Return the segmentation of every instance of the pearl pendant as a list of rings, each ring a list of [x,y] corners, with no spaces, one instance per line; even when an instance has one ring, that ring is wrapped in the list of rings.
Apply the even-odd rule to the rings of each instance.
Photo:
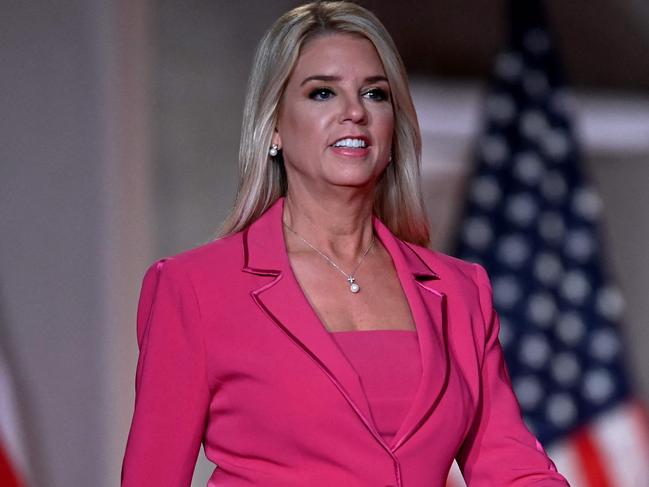
[[[353,293],[358,293],[360,290],[360,286],[355,282],[355,278],[354,277],[350,275],[347,279],[350,285],[350,291]]]

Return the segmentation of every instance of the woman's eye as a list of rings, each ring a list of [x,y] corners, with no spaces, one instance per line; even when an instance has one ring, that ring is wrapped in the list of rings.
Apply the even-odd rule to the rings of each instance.
[[[310,98],[314,100],[321,101],[326,100],[332,97],[335,94],[328,88],[318,88],[316,89],[315,89],[309,93],[309,98]]]
[[[366,98],[377,101],[384,101],[388,99],[388,94],[384,89],[378,88],[373,88],[366,91],[363,95]]]

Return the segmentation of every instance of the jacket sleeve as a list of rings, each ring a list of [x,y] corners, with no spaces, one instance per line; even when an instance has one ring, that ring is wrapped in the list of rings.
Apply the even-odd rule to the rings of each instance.
[[[529,431],[524,424],[518,403],[513,392],[501,347],[498,340],[499,324],[498,316],[493,307],[491,285],[484,269],[476,264],[476,278],[480,295],[480,304],[486,328],[484,334],[485,339],[481,373],[480,398],[475,419],[457,457],[460,468],[469,487],[490,487],[494,486],[513,487],[565,487],[569,484],[558,472],[539,442]]]
[[[122,487],[190,487],[195,464],[205,428],[209,399],[209,393],[206,375],[205,349],[197,298],[191,283],[173,259],[159,261],[151,266],[144,277],[137,314],[137,336],[139,351],[136,375],[136,391],[135,408],[122,467]]]

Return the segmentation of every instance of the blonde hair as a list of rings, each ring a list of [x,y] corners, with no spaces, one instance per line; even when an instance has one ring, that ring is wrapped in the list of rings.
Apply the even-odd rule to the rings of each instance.
[[[374,212],[398,238],[424,246],[429,244],[429,227],[420,187],[421,138],[416,114],[410,93],[405,68],[392,39],[376,16],[359,5],[344,1],[310,3],[291,10],[278,19],[261,40],[255,55],[245,103],[239,154],[240,178],[235,204],[219,233],[223,236],[243,230],[258,218],[280,197],[286,194],[287,186],[286,174],[281,157],[270,158],[268,152],[275,126],[279,104],[302,47],[306,42],[320,35],[340,33],[362,36],[372,42],[382,62],[390,86],[394,115],[393,157],[380,179],[375,193]]]

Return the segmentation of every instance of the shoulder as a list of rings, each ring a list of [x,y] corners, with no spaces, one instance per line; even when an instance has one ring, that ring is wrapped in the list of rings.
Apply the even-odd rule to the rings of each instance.
[[[239,264],[243,261],[242,238],[242,232],[226,236],[164,258],[165,261],[173,262],[175,266],[181,267],[187,272],[192,273],[199,269],[212,268],[216,265],[220,267]]]
[[[434,250],[407,242],[403,242],[409,247],[418,255],[438,277],[442,279],[459,280],[467,280],[473,283],[480,284],[488,283],[488,278],[485,269],[479,264],[471,262]]]
[[[244,261],[242,241],[242,236],[240,232],[201,245],[157,260],[151,264],[146,272],[144,280],[157,280],[164,278],[180,283],[189,284],[193,286],[208,282],[213,283],[234,273],[241,270]]]
[[[486,270],[480,264],[463,260],[444,253],[410,243],[405,244],[423,261],[439,280],[440,286],[447,293],[462,301],[466,305],[476,304],[486,316],[491,313],[492,303],[492,286]]]
[[[443,287],[453,301],[468,309],[479,309],[486,328],[493,324],[493,292],[491,283],[487,272],[482,265],[464,260],[436,251],[411,244],[408,244],[429,266],[438,276]]]

